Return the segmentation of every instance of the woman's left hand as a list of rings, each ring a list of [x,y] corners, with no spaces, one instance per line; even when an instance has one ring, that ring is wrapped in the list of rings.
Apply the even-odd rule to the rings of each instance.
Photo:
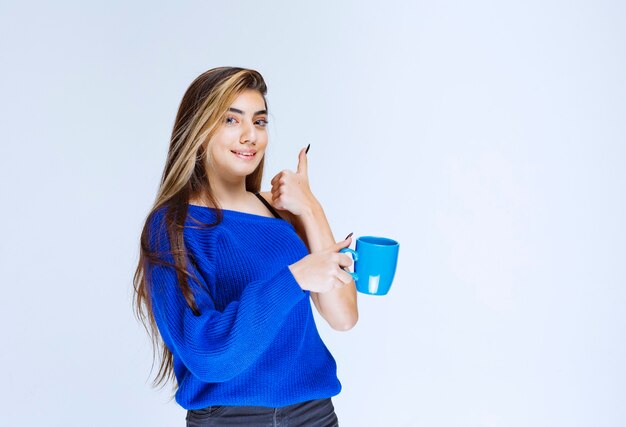
[[[281,210],[286,210],[297,216],[301,215],[311,210],[317,201],[311,191],[309,186],[306,147],[299,152],[299,160],[296,173],[287,169],[280,172],[271,180],[272,190],[272,204],[274,208]]]

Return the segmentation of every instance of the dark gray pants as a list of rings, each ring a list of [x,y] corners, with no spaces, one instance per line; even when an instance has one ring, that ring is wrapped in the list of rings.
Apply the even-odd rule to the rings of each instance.
[[[270,427],[338,427],[338,421],[331,398],[312,400],[284,407],[272,408],[257,406],[211,406],[203,409],[193,410],[188,410],[186,419],[188,427],[223,426],[247,426]]]

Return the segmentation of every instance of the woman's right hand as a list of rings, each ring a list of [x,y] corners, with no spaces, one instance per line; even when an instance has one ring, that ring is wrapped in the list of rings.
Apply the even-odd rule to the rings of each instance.
[[[337,243],[324,251],[309,254],[294,264],[288,265],[294,277],[302,289],[312,291],[310,292],[324,293],[349,283],[353,280],[352,276],[341,267],[350,267],[353,263],[352,257],[348,254],[339,252],[339,250],[350,246],[352,238],[351,236],[343,241]]]

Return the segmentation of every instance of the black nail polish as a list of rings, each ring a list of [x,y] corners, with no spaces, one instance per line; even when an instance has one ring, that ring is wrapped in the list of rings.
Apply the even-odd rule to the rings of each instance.
[[[309,154],[308,153],[310,147],[310,144],[309,143],[305,152],[305,154]]]
[[[347,236],[346,237],[344,240],[348,239],[349,237],[353,235],[353,232],[352,232]]]

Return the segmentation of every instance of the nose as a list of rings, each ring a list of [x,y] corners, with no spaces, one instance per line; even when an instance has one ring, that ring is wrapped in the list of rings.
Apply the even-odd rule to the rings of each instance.
[[[256,144],[257,136],[257,132],[254,126],[255,125],[248,124],[244,125],[243,130],[240,141],[243,144],[247,143]]]

